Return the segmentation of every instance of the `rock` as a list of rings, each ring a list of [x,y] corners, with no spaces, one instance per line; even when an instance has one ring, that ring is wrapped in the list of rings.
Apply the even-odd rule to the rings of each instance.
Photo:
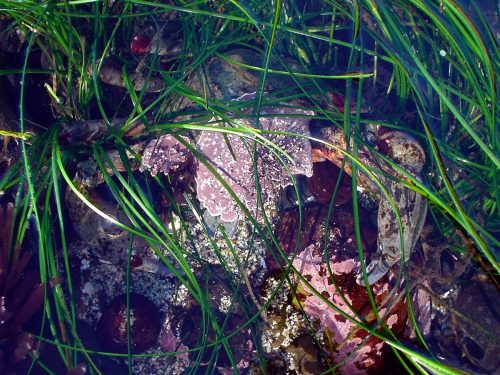
[[[498,354],[500,353],[500,306],[498,303],[498,290],[493,283],[483,282],[470,282],[469,284],[462,287],[458,294],[454,307],[459,314],[451,312],[451,323],[454,329],[456,341],[462,350],[462,355],[464,356],[481,370],[491,374],[500,372],[500,358]]]
[[[157,343],[161,327],[160,315],[154,303],[142,295],[130,293],[129,300],[129,311],[127,311],[127,298],[126,294],[119,295],[113,299],[105,310],[101,318],[97,324],[97,335],[98,341],[104,350],[112,352],[123,353],[128,353],[127,339],[128,340],[127,316],[129,313],[130,335],[130,351],[133,353],[142,353],[150,347]]]

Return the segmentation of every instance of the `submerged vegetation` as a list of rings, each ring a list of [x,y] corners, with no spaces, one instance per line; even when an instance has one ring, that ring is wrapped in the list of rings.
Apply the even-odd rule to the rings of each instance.
[[[500,136],[499,132],[500,10],[495,2],[437,0],[255,1],[16,1],[0,0],[0,133],[3,143],[0,165],[3,223],[1,230],[0,366],[12,366],[3,359],[29,336],[29,349],[19,353],[18,373],[224,373],[434,373],[493,372],[499,369],[498,285],[500,237]],[[402,258],[381,281],[365,287],[368,261],[381,246],[382,207],[391,213]],[[418,170],[391,148],[393,139],[404,139],[404,150],[422,150],[426,160]],[[3,298],[20,293],[12,307],[24,313],[6,335],[3,326],[13,313]],[[103,324],[115,324],[120,343],[102,344]],[[413,205],[428,203],[412,217],[399,202],[397,190]],[[16,271],[16,283],[32,288],[17,292],[4,275]],[[44,297],[43,306],[30,321],[26,309],[34,310]],[[342,134],[343,147],[324,134]],[[31,259],[25,261],[23,244],[29,242]],[[133,316],[140,304],[154,308]],[[407,240],[401,231],[410,228],[414,238]],[[20,304],[31,294],[30,304]]]

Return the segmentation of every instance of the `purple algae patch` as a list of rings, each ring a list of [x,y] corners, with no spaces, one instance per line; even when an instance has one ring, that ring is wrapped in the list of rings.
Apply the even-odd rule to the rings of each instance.
[[[309,139],[309,119],[305,116],[312,116],[314,112],[295,108],[285,107],[263,107],[261,111],[262,116],[259,120],[260,134],[276,146],[270,146],[257,142],[254,155],[254,143],[255,139],[248,134],[244,135],[229,134],[226,138],[220,132],[207,130],[203,131],[197,144],[197,149],[220,175],[253,216],[258,215],[256,180],[254,164],[255,155],[261,195],[265,207],[273,206],[282,188],[293,183],[290,174],[294,175],[301,174],[310,177],[312,173],[311,145]],[[203,163],[199,162],[195,179],[198,199],[212,216],[219,216],[223,221],[230,222],[235,220],[241,215],[240,208],[227,190]],[[256,121],[252,119],[239,119],[238,123],[245,127],[256,128]],[[290,158],[283,156],[276,147],[285,152]],[[271,132],[288,132],[294,134],[277,134]]]
[[[144,151],[142,158],[141,171],[149,169],[153,177],[157,175],[160,172],[166,175],[173,173],[187,164],[191,163],[192,159],[192,155],[187,148],[172,135],[164,135],[159,138],[153,140],[149,142]],[[189,142],[188,138],[182,137],[184,139]]]

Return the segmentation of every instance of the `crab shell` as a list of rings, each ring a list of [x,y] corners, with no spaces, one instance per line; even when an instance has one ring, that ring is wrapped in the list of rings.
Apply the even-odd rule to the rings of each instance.
[[[365,165],[376,177],[380,181],[387,193],[395,203],[395,207],[376,184],[373,178],[359,168],[357,170],[357,182],[358,190],[364,191],[373,199],[378,202],[377,222],[378,226],[377,247],[376,259],[372,259],[366,270],[368,283],[372,285],[382,278],[402,257],[405,262],[409,259],[423,225],[427,210],[427,204],[423,196],[403,184],[401,180],[409,181],[400,171],[392,167],[374,152],[367,148],[360,146],[357,157],[361,164]],[[425,163],[425,152],[419,143],[411,136],[401,131],[387,131],[382,128],[375,127],[375,149],[389,157],[400,167],[418,180],[420,180],[419,174]],[[320,130],[320,137],[325,143],[316,142],[312,148],[313,161],[319,161],[328,160],[352,176],[352,170],[350,161],[345,159],[344,150],[348,150],[346,139],[343,131],[335,128],[325,128]],[[364,277],[361,273],[357,280],[359,284],[364,284]]]

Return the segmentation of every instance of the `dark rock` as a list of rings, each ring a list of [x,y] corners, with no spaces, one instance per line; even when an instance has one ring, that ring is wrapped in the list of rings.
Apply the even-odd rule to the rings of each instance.
[[[308,186],[316,201],[317,202],[323,204],[328,204],[332,197],[339,175],[340,169],[332,163],[328,161],[315,163],[313,165],[313,173],[312,177],[308,179]],[[351,181],[348,175],[344,173],[342,177],[340,186],[335,199],[335,206],[339,206],[346,203],[351,200],[352,196]]]
[[[485,282],[470,282],[469,284],[461,288],[457,297],[454,307],[459,314],[452,314],[451,323],[455,328],[456,341],[462,350],[462,354],[482,371],[489,373],[498,373],[500,370],[500,358],[498,354],[500,350],[500,308],[498,302],[499,293],[497,288],[493,283]]]
[[[145,297],[141,295],[130,293],[130,309],[127,311],[127,297],[124,293],[114,298],[110,303],[103,314],[97,325],[97,335],[98,341],[103,350],[120,353],[127,353],[127,340],[128,336],[127,331],[127,313],[129,313],[130,331],[130,349],[132,353],[139,353],[143,352],[157,342],[161,327],[160,315],[154,303]]]

